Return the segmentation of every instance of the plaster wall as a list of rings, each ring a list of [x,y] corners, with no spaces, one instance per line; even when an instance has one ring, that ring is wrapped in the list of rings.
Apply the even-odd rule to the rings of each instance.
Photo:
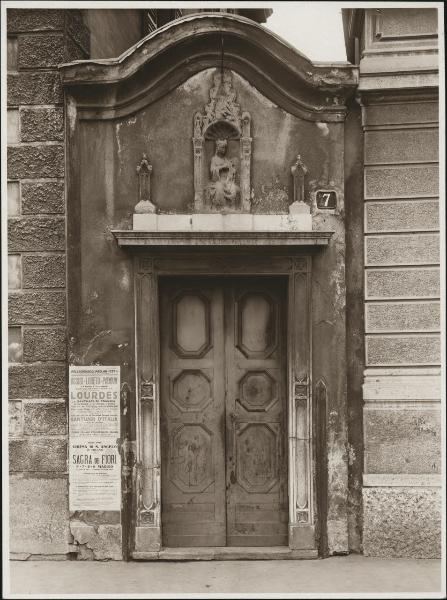
[[[193,115],[208,103],[215,67],[199,72],[160,99],[122,118],[83,118],[81,110],[73,121],[71,155],[80,159],[71,178],[69,237],[70,339],[74,340],[70,361],[86,364],[96,363],[121,365],[123,379],[129,386],[134,402],[134,299],[131,255],[118,248],[111,233],[112,229],[131,229],[134,206],[138,203],[138,180],[136,168],[145,152],[152,166],[151,199],[161,212],[178,213],[190,212],[193,199]],[[250,113],[252,120],[252,167],[251,176],[253,211],[261,213],[286,213],[293,197],[292,167],[299,153],[307,167],[306,202],[312,206],[314,229],[335,232],[329,248],[314,257],[313,296],[313,337],[314,385],[324,380],[327,406],[322,425],[329,432],[327,454],[328,521],[327,526],[328,552],[347,552],[349,547],[346,502],[347,492],[345,336],[345,256],[344,209],[344,123],[310,122],[292,115],[274,104],[237,72],[232,72],[233,86],[242,109]],[[330,186],[338,191],[337,211],[318,211],[315,206],[315,190]],[[130,439],[135,439],[134,408],[130,408],[127,423]],[[119,514],[100,516],[102,524],[119,526]],[[71,530],[76,540],[82,532],[78,527],[79,515],[72,515]],[[205,159],[208,165],[214,150],[212,142],[206,142]],[[238,153],[229,143],[229,153]],[[97,516],[89,515],[93,523]]]

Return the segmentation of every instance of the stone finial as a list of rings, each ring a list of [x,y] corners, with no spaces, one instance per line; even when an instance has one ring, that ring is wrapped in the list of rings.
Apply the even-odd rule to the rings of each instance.
[[[311,210],[305,202],[305,177],[308,171],[308,170],[300,155],[297,155],[296,162],[291,166],[291,171],[293,178],[293,202],[289,207],[289,213],[306,213]]]
[[[135,213],[143,214],[154,213],[156,212],[156,207],[151,201],[151,196],[150,181],[152,170],[152,165],[150,165],[146,153],[143,153],[142,159],[136,169],[138,175],[139,181],[138,196],[139,200],[135,208]]]

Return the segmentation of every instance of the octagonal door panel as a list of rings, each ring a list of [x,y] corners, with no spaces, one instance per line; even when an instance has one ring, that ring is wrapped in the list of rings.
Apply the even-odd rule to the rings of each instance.
[[[288,525],[286,387],[286,331],[285,312],[286,284],[279,278],[260,278],[237,279],[226,293],[225,304],[226,371],[228,384],[226,406],[227,474],[227,546],[276,546],[288,544]]]
[[[160,291],[161,391],[162,507],[162,533],[164,547],[226,546],[225,459],[224,415],[225,405],[223,366],[224,362],[223,309],[223,291],[210,279],[178,279],[161,281]]]
[[[285,298],[287,285],[279,278],[204,278],[167,279],[160,282],[162,502],[162,533],[164,546],[173,547],[214,546],[270,546],[287,545],[288,520],[285,393],[286,389]]]

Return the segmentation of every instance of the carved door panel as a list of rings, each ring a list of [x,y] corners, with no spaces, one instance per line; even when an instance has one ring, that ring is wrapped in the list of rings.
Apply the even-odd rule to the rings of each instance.
[[[173,547],[224,546],[226,542],[225,486],[225,447],[224,422],[225,402],[224,373],[223,298],[222,289],[209,279],[177,279],[160,284],[161,345],[161,395],[162,525],[163,545]]]
[[[288,544],[286,385],[285,283],[278,278],[177,278],[160,284],[161,356],[162,535],[164,546],[275,546]]]
[[[226,365],[227,387],[226,411],[227,467],[227,546],[275,546],[288,544],[287,446],[286,401],[286,350],[285,307],[286,287],[282,280],[271,278],[244,278],[233,283],[226,291]]]

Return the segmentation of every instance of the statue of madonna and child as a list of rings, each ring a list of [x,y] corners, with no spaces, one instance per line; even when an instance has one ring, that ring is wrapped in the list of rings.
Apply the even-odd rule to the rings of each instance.
[[[211,160],[210,167],[210,174],[211,182],[207,187],[207,199],[209,203],[214,209],[223,210],[234,210],[238,209],[240,187],[235,183],[236,169],[234,161],[226,157],[227,145],[228,143],[226,139],[217,139],[215,143],[215,153]]]

